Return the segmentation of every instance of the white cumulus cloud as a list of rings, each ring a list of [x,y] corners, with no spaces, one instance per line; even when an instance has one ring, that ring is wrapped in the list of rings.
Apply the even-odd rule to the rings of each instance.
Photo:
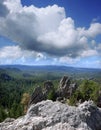
[[[10,64],[14,63],[12,64],[20,63],[21,64],[26,63],[27,64],[29,59],[34,60],[43,59],[47,58],[42,54],[37,52],[25,50],[23,50],[18,46],[14,46],[16,45],[12,46],[7,46],[0,48],[0,64]]]
[[[76,58],[80,57],[98,55],[99,52],[98,49],[92,48],[91,47],[92,42],[96,36],[101,34],[101,24],[99,23],[91,23],[89,28],[87,29],[84,27],[76,27],[75,25],[75,21],[70,17],[66,17],[65,10],[63,7],[59,7],[58,5],[49,6],[42,8],[38,8],[33,5],[29,6],[25,6],[23,7],[20,0],[6,0],[5,2],[1,1],[0,5],[7,9],[7,14],[3,16],[5,17],[0,18],[0,35],[4,36],[18,43],[17,50],[19,45],[21,48],[32,52],[33,51],[37,53],[41,53],[41,55],[37,59],[39,60],[42,55],[43,52],[48,54],[49,55],[53,55],[57,57],[63,57]],[[10,55],[9,48],[5,48],[8,49],[8,53],[10,57]],[[15,53],[14,56],[11,55],[12,58],[17,56]],[[19,58],[19,54],[22,54],[20,52],[18,55]],[[6,55],[2,53],[1,55]]]

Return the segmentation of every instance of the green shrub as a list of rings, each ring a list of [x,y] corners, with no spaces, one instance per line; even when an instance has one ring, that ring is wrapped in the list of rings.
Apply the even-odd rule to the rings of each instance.
[[[79,101],[84,102],[86,100],[93,100],[96,104],[99,96],[98,92],[99,93],[100,88],[98,84],[98,83],[95,82],[90,80],[83,80],[81,84],[80,84],[78,88],[72,96],[71,96],[69,101],[70,105],[74,105]]]
[[[55,94],[55,90],[54,89],[50,91],[47,96],[47,99],[54,101],[56,100]]]

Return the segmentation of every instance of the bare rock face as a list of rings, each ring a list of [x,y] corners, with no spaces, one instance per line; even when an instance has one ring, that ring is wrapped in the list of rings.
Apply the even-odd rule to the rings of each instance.
[[[60,81],[60,88],[68,88],[69,84],[70,84],[70,80],[68,76],[64,76]]]
[[[60,81],[59,86],[58,92],[57,92],[59,97],[64,97],[62,98],[66,97],[64,98],[69,98],[76,89],[77,87],[75,83],[73,85],[71,82],[70,78],[68,76],[64,76]]]
[[[48,81],[44,82],[43,90],[42,87],[39,86],[35,88],[34,92],[33,92],[29,102],[29,107],[31,104],[35,104],[43,100],[46,100],[47,99],[47,95],[48,95],[50,91],[54,90],[54,86],[52,82],[50,81]]]
[[[54,89],[54,87],[53,83],[49,80],[45,82],[44,81],[43,92],[45,96],[46,94],[46,98],[47,96],[50,91]]]
[[[54,99],[55,101],[56,99],[60,101],[62,101],[64,97],[65,98],[69,98],[73,93],[76,89],[76,84],[74,84],[76,83],[72,84],[70,78],[68,76],[64,76],[60,81],[58,90],[55,92],[53,83],[49,80],[45,82],[44,83],[43,87],[39,87],[41,86],[35,88],[35,89],[30,99],[29,106],[32,104],[38,103],[39,102],[43,100],[47,100],[47,98],[49,94],[49,93],[53,91],[55,93],[54,96],[55,94]]]
[[[29,103],[29,107],[32,103],[33,104],[37,103],[45,99],[44,95],[42,91],[42,86],[41,88],[40,86],[36,88],[31,97]]]
[[[45,101],[43,101],[36,104],[31,105],[29,109],[28,110],[26,115],[15,120],[13,119],[6,119],[4,122],[0,123],[0,130],[101,130],[101,109],[100,109],[94,105],[95,104],[91,101],[85,102],[77,107],[68,106],[68,105],[60,103],[61,102],[53,102],[49,100]]]

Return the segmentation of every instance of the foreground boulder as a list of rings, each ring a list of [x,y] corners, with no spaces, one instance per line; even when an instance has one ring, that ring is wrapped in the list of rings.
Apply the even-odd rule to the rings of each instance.
[[[43,101],[36,104],[31,105],[27,112],[28,113],[24,116],[14,120],[15,119],[6,119],[4,122],[0,123],[0,130],[101,130],[101,110],[94,105],[92,101],[85,102],[77,107],[68,106],[68,105],[60,103],[61,102],[53,102],[49,100],[45,101]]]

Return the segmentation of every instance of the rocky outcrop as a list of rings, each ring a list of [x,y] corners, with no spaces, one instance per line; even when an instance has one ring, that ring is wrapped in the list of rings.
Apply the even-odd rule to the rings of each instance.
[[[61,88],[68,88],[68,87],[70,84],[70,78],[67,76],[66,76],[62,77],[62,79],[60,81],[60,85],[59,83],[60,87]]]
[[[58,97],[66,98],[70,98],[70,97],[76,89],[77,87],[76,83],[71,83],[71,81],[69,77],[68,76],[64,76],[60,81],[59,86],[59,88],[57,92]]]
[[[32,95],[29,102],[29,107],[31,104],[35,104],[45,99],[45,97],[42,90],[42,87],[39,86],[35,88],[35,90]]]
[[[26,115],[15,120],[13,119],[6,119],[4,122],[0,123],[0,130],[101,130],[101,109],[97,108],[92,101],[85,102],[77,107],[68,106],[68,105],[60,103],[61,102],[53,102],[49,100],[45,101],[43,101],[36,104],[31,105],[29,109],[28,110]]]
[[[44,94],[47,98],[47,94],[48,95],[50,91],[54,89],[54,87],[53,83],[49,80],[45,82],[44,81],[43,92]]]
[[[45,83],[44,81],[44,86],[42,87],[39,86],[35,88],[35,89],[31,97],[29,103],[29,107],[31,104],[35,104],[43,100],[46,100],[50,91],[54,90],[54,86],[52,82],[50,81],[46,81]]]
[[[55,95],[52,95],[54,100],[59,100],[57,101],[65,102],[64,98],[66,98],[66,99],[71,97],[71,96],[76,89],[77,87],[75,83],[71,83],[71,81],[69,77],[68,76],[64,76],[60,81],[58,88],[58,89],[59,90],[55,91],[53,83],[49,80],[45,82],[44,83],[43,87],[36,87],[30,99],[29,106],[32,104],[38,103],[39,102],[43,100],[47,100],[47,98],[50,99],[48,98],[50,93],[52,93]]]
[[[97,106],[101,108],[101,90],[97,93],[99,96],[97,102]]]

